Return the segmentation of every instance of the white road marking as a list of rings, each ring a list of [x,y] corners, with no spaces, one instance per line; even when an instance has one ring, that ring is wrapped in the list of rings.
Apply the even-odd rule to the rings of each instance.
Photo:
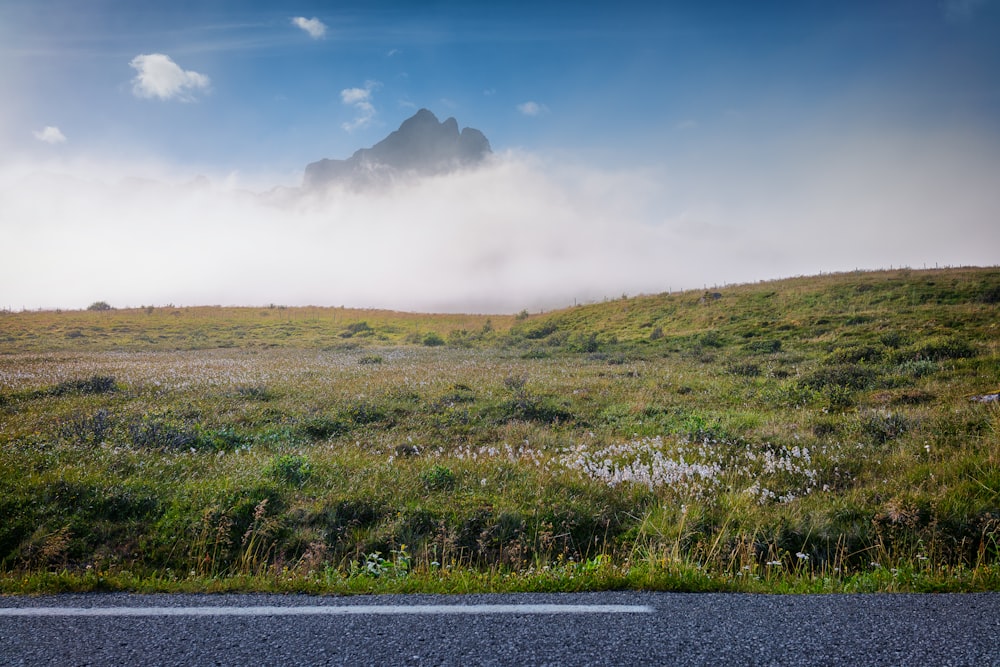
[[[92,617],[206,616],[291,616],[314,615],[486,615],[595,614],[654,613],[654,608],[643,605],[506,604],[477,604],[457,605],[364,605],[256,606],[246,607],[224,606],[166,607],[0,607],[0,617],[50,617],[69,616]]]

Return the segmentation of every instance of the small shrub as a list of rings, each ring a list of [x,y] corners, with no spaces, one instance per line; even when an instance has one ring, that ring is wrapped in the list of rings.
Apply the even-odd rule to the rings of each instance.
[[[108,311],[113,310],[113,307],[108,303],[104,301],[96,301],[89,305],[87,308],[88,311]]]
[[[781,350],[782,344],[780,340],[772,339],[763,339],[759,340],[754,340],[746,343],[744,347],[748,352],[764,354],[771,353],[775,353]]]
[[[164,450],[177,450],[191,448],[197,449],[204,444],[194,428],[185,424],[177,424],[167,420],[156,418],[146,418],[134,421],[128,425],[129,436],[133,445],[140,448]]]
[[[535,422],[553,424],[572,420],[573,416],[570,412],[548,400],[524,394],[519,394],[514,398],[503,403],[498,407],[496,422],[500,424],[514,422]]]
[[[981,303],[986,304],[996,304],[1000,303],[1000,285],[996,285],[986,288],[981,292],[977,300]]]
[[[476,399],[476,395],[473,389],[467,385],[461,384],[455,384],[450,387],[450,391],[439,399],[434,405],[436,409],[440,409],[446,406],[465,403],[473,403]]]
[[[730,374],[742,377],[756,377],[761,375],[761,369],[758,364],[750,363],[737,363],[729,366],[727,370]]]
[[[100,409],[92,417],[77,416],[62,422],[59,427],[59,433],[62,438],[78,444],[89,445],[96,445],[102,443],[113,433],[113,423],[107,410]]]
[[[901,374],[910,376],[916,378],[927,376],[938,372],[938,364],[933,361],[925,359],[907,361],[901,364],[897,367],[897,371]]]
[[[902,391],[892,399],[892,403],[906,405],[920,405],[932,402],[935,398],[934,394],[924,391],[916,389],[912,389]]]
[[[839,431],[839,421],[827,418],[822,418],[813,423],[811,430],[816,437],[821,438],[836,435]]]
[[[827,403],[827,409],[836,411],[844,410],[854,405],[854,392],[850,387],[841,385],[828,385],[823,388],[822,393]]]
[[[453,347],[468,348],[472,347],[473,341],[473,334],[465,329],[453,329],[448,333],[447,340],[447,344]]]
[[[836,364],[876,363],[881,361],[884,355],[884,351],[880,348],[872,345],[856,345],[858,346],[838,347],[827,358],[827,363]]]
[[[711,424],[704,416],[693,413],[688,415],[680,425],[678,432],[690,442],[696,442],[700,443],[712,441],[722,441],[727,439],[729,434],[721,426],[717,419]]]
[[[600,345],[596,333],[592,333],[579,332],[572,336],[568,343],[569,349],[576,352],[581,352],[590,354],[599,351]]]
[[[383,363],[384,361],[383,357],[379,355],[371,354],[360,357],[358,363],[361,365],[375,365]]]
[[[904,345],[909,343],[909,339],[901,331],[889,331],[880,336],[879,340],[882,345],[889,348],[896,349]]]
[[[363,401],[352,405],[345,411],[351,422],[357,425],[365,425],[387,420],[389,416],[385,409],[375,404]]]
[[[426,488],[433,491],[450,490],[456,486],[457,480],[455,473],[448,466],[439,465],[435,465],[420,474],[420,479]]]
[[[654,341],[662,339],[664,337],[664,333],[662,327],[657,326],[652,329],[650,333],[649,338],[650,341]]]
[[[536,340],[544,338],[555,332],[558,328],[556,324],[552,322],[544,322],[530,328],[524,332],[525,339]]]
[[[411,444],[399,444],[394,449],[395,455],[401,458],[410,458],[419,456],[421,452],[419,446]]]
[[[430,347],[436,347],[445,345],[445,340],[439,335],[435,333],[431,332],[424,336],[422,340],[422,345]]]
[[[916,360],[925,360],[938,361],[969,358],[976,356],[976,350],[970,343],[963,339],[955,337],[936,337],[917,344],[912,351],[912,358]]]
[[[274,457],[268,467],[267,474],[278,481],[297,486],[302,486],[312,474],[312,469],[307,459],[300,455],[285,454]]]
[[[855,390],[868,388],[873,384],[877,375],[868,367],[856,364],[837,364],[816,369],[799,380],[799,385],[807,388],[821,391],[827,387],[840,387]]]
[[[345,338],[349,338],[358,335],[371,335],[374,333],[374,329],[368,325],[369,324],[365,321],[349,324],[342,333],[341,331],[340,337]]]
[[[861,431],[873,444],[880,445],[898,437],[908,430],[910,425],[909,421],[903,414],[877,411],[860,416]]]
[[[59,384],[52,388],[49,393],[56,396],[60,396],[68,394],[83,394],[87,395],[94,394],[112,393],[116,390],[115,378],[111,376],[104,376],[96,375],[87,379],[66,381]]]
[[[299,431],[308,437],[313,440],[323,440],[332,437],[344,434],[350,430],[350,425],[340,418],[314,417],[306,420],[299,424]]]
[[[266,387],[257,385],[245,385],[236,387],[236,394],[240,397],[248,400],[263,401],[270,401],[274,396]]]
[[[503,382],[503,386],[510,391],[517,392],[523,391],[528,380],[527,376],[522,375],[516,376],[511,375],[504,378]]]
[[[701,346],[715,348],[720,348],[724,346],[724,342],[721,335],[717,331],[711,330],[703,333],[698,336],[697,339]]]

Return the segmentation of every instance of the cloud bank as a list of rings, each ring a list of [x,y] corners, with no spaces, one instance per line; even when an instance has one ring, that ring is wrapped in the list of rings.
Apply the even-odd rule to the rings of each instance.
[[[307,196],[286,192],[251,194],[223,174],[207,182],[145,165],[93,163],[0,166],[0,223],[8,252],[0,268],[0,308],[80,308],[101,299],[120,307],[146,304],[341,305],[423,311],[511,312],[546,309],[629,294],[661,292],[855,268],[1000,263],[1000,194],[992,178],[1000,169],[999,146],[962,136],[923,136],[917,141],[883,134],[770,150],[763,161],[752,154],[721,153],[715,160],[622,170],[507,152],[480,169],[400,185],[383,192],[332,191]]]
[[[308,19],[304,17],[295,17],[291,19],[292,24],[303,30],[314,39],[320,39],[324,37],[328,27],[321,21],[315,17]]]
[[[138,72],[132,81],[134,96],[142,98],[155,98],[166,100],[192,101],[196,92],[208,90],[210,83],[209,77],[197,72],[184,70],[165,54],[155,53],[151,54],[141,54],[130,60],[130,66]]]

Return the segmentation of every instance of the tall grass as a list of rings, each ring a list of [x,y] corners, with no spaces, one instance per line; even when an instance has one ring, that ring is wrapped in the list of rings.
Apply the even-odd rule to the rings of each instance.
[[[846,274],[611,301],[546,314],[511,317],[423,316],[337,309],[148,309],[0,314],[0,590],[285,590],[340,591],[578,590],[602,588],[775,591],[983,590],[997,587],[1000,512],[1000,406],[970,399],[1000,390],[996,269]]]

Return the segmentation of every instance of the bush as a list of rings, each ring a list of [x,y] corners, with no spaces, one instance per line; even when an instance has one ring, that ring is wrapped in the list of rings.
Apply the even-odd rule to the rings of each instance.
[[[976,349],[965,340],[957,337],[935,337],[918,344],[912,348],[911,358],[915,360],[925,360],[938,361],[976,357]]]
[[[456,486],[457,480],[455,473],[448,467],[441,465],[435,465],[429,469],[424,471],[420,475],[420,479],[426,488],[433,491],[450,490]]]
[[[897,371],[901,374],[917,378],[923,377],[937,372],[938,366],[936,362],[924,359],[920,360],[912,360],[904,362],[898,366]]]
[[[52,388],[49,393],[56,396],[61,396],[74,393],[89,395],[94,394],[113,393],[116,389],[115,377],[111,376],[105,376],[95,375],[87,379],[66,381],[59,384]]]
[[[1000,285],[993,285],[995,286],[988,287],[983,290],[979,296],[978,301],[984,304],[996,304],[1000,303]]]
[[[749,341],[744,347],[748,352],[765,354],[768,353],[775,353],[781,350],[782,344],[780,340],[770,339]]]
[[[883,359],[884,353],[883,349],[872,345],[856,345],[858,346],[838,347],[832,352],[827,359],[828,362],[833,364],[856,363],[875,363],[879,362]]]
[[[128,425],[128,429],[131,441],[134,446],[141,448],[164,450],[177,450],[191,448],[199,449],[204,443],[194,428],[185,424],[178,424],[156,418],[148,418],[134,421]]]
[[[469,348],[473,345],[474,338],[473,334],[464,329],[453,329],[448,333],[447,340],[447,344],[453,347]]]
[[[343,338],[349,338],[358,335],[371,335],[374,333],[374,329],[368,325],[369,324],[365,321],[349,324],[340,335]]]
[[[281,482],[298,486],[302,486],[312,474],[312,469],[307,459],[300,455],[284,454],[276,457],[272,460],[267,470],[269,476]]]
[[[434,347],[441,346],[445,345],[445,340],[441,336],[437,334],[432,332],[423,337],[422,344],[425,346]]]
[[[880,445],[898,437],[908,430],[910,425],[909,421],[903,414],[878,411],[860,416],[860,424],[863,435],[869,439],[873,444]]]
[[[594,353],[598,351],[600,346],[596,333],[588,333],[580,332],[573,335],[567,345],[571,351],[587,353]]]
[[[362,401],[350,406],[346,412],[350,421],[357,425],[364,425],[379,422],[388,419],[389,415],[385,410],[377,405]]]
[[[274,396],[266,387],[257,385],[245,385],[236,387],[236,394],[240,397],[249,400],[264,401],[262,402],[270,401]]]
[[[868,367],[855,364],[839,364],[815,369],[810,373],[799,380],[799,386],[820,391],[828,387],[840,387],[855,390],[868,388],[873,384],[877,375]]]
[[[721,336],[717,331],[710,330],[698,335],[697,340],[702,346],[714,348],[720,348],[724,346],[724,342]]]
[[[108,311],[113,310],[113,307],[105,301],[96,301],[89,305],[87,308],[88,311]]]
[[[552,322],[542,322],[533,327],[527,329],[524,333],[525,338],[532,340],[536,340],[544,338],[555,332],[558,328],[556,324]]]
[[[61,437],[77,444],[88,445],[97,445],[109,438],[113,432],[114,425],[107,410],[101,408],[91,418],[80,415],[71,418],[62,422],[59,427]]]
[[[342,435],[350,430],[350,425],[340,418],[315,417],[306,420],[299,424],[298,430],[308,437],[313,440],[323,440],[335,436]]]
[[[497,409],[495,422],[499,424],[517,421],[524,422],[535,422],[551,424],[570,421],[574,418],[572,413],[548,400],[525,394],[519,394],[514,398],[503,403]]]
[[[761,375],[761,369],[759,365],[752,363],[737,363],[729,366],[727,370],[730,374],[743,377],[756,377]]]

